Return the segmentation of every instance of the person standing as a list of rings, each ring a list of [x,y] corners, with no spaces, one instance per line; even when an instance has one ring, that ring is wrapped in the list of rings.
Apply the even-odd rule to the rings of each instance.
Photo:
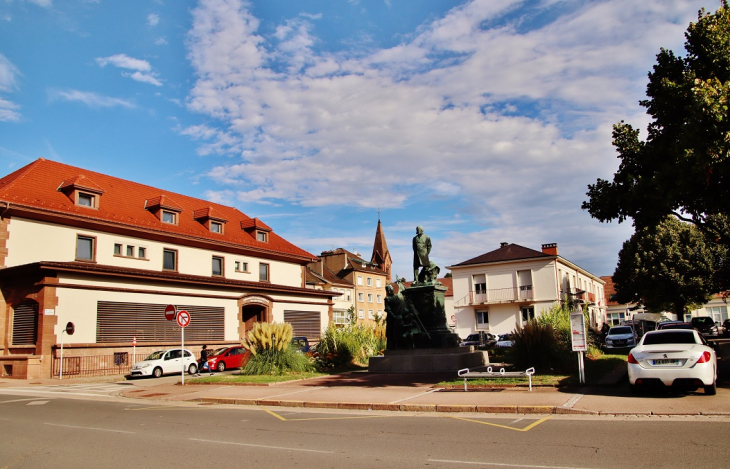
[[[207,345],[203,345],[202,348],[199,362],[198,363],[198,372],[195,376],[199,377],[201,376],[200,371],[204,366],[207,367],[209,372],[210,372],[210,377],[214,375],[213,371],[208,365],[208,358]]]

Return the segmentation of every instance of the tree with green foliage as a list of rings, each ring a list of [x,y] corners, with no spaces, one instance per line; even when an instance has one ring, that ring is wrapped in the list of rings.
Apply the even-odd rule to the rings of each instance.
[[[691,23],[685,33],[687,57],[677,57],[672,51],[661,49],[647,85],[647,99],[640,102],[652,118],[646,141],[639,140],[639,132],[624,122],[614,125],[613,144],[618,151],[621,162],[612,182],[601,179],[589,187],[587,194],[590,199],[581,205],[593,217],[604,222],[632,218],[638,230],[659,225],[668,214],[694,224],[705,234],[708,242],[730,247],[730,119],[727,112],[730,99],[730,11],[726,0],[722,0],[722,5],[715,13],[699,12],[697,22]],[[728,261],[719,266],[724,289],[730,286]]]
[[[683,222],[669,215],[656,227],[639,228],[631,238],[625,242],[619,254],[619,263],[612,278],[617,292],[615,298],[620,303],[641,303],[650,312],[672,311],[681,321],[684,313],[706,303],[717,290],[712,278],[717,262],[719,246],[706,243],[706,237],[692,224]]]

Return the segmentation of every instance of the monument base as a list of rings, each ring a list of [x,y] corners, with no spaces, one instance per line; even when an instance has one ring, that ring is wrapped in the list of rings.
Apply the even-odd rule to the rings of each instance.
[[[457,371],[464,368],[473,368],[486,365],[490,362],[486,351],[475,351],[473,346],[468,347],[437,348],[427,349],[399,350],[386,350],[382,356],[370,357],[368,372],[430,372]]]

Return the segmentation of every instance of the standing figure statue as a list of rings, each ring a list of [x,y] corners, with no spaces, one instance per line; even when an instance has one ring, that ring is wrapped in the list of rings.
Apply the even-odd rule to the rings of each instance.
[[[422,226],[417,226],[416,230],[417,234],[413,239],[413,247],[414,255],[413,259],[414,277],[414,283],[419,282],[419,268],[423,267],[427,269],[431,268],[431,263],[429,259],[429,255],[432,247],[430,237],[425,234]]]
[[[397,282],[399,291],[396,295],[394,288],[391,284],[386,285],[386,291],[387,295],[384,301],[386,314],[386,331],[387,349],[391,350],[402,349],[414,349],[416,337],[422,333],[428,335],[418,317],[418,313],[413,308],[403,294],[405,287],[399,278]]]

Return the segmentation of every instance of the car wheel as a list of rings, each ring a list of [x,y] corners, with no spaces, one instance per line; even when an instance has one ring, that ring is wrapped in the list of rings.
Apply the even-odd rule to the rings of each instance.
[[[156,367],[153,371],[152,375],[154,376],[152,377],[158,378],[162,376],[163,372],[161,368],[160,367]]]
[[[220,361],[217,365],[217,369],[220,373],[221,372],[225,371],[226,367],[226,364],[222,361]]]
[[[706,395],[716,395],[717,391],[717,387],[716,382],[715,380],[712,384],[708,386],[704,386],[704,391]]]
[[[189,374],[192,375],[196,373],[198,369],[196,364],[190,364],[188,371]]]

